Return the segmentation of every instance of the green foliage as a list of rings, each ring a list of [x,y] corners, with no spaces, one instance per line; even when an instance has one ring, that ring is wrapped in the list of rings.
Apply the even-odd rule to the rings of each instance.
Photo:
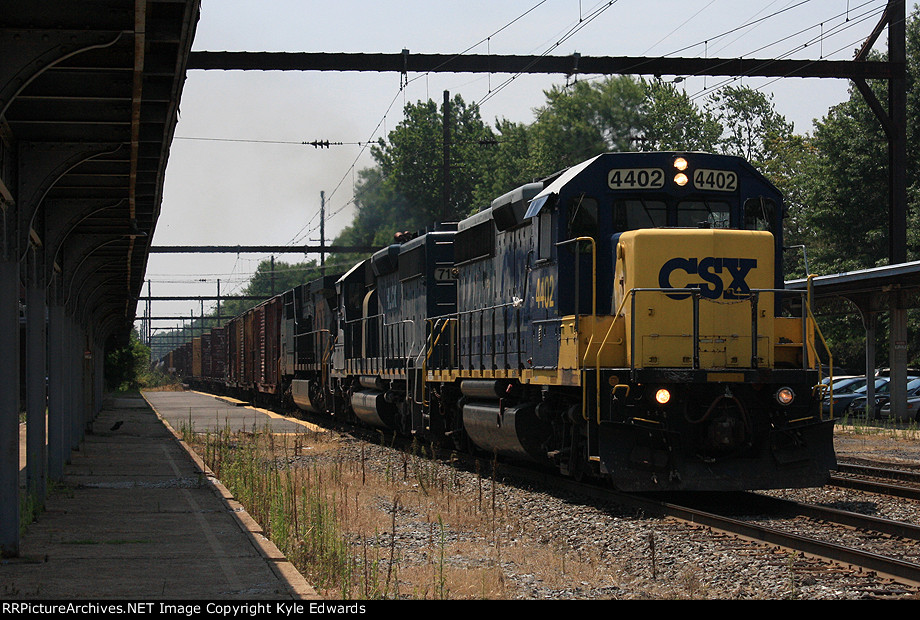
[[[132,330],[130,334],[128,343],[108,352],[105,359],[104,368],[106,383],[109,390],[120,391],[136,390],[143,387],[147,387],[151,378],[149,373],[150,357],[150,349],[141,342],[136,331]]]
[[[255,296],[267,298],[316,279],[321,273],[318,262],[314,260],[297,263],[291,263],[270,259],[261,261],[246,287],[242,290],[241,294],[247,296]],[[261,303],[259,300],[231,300],[221,301],[221,319],[230,319]],[[216,306],[206,316],[217,317]],[[215,326],[215,321],[205,321],[205,325],[211,327]]]
[[[444,154],[444,109],[432,100],[405,106],[404,120],[372,149],[376,166],[360,171],[355,195],[356,219],[336,238],[336,244],[383,246],[393,242],[393,234],[399,231],[421,232],[437,222],[455,221],[478,210],[498,196],[532,180],[542,178],[605,151],[650,150],[748,151],[766,159],[772,145],[790,136],[791,126],[775,111],[769,98],[744,87],[731,88],[701,108],[671,84],[624,76],[595,81],[580,81],[568,86],[556,86],[545,92],[546,104],[534,110],[537,118],[530,126],[497,118],[494,129],[482,121],[477,105],[467,105],[458,94],[450,101],[450,191],[445,201]],[[333,257],[332,263],[352,264],[357,257]]]
[[[320,266],[316,260],[294,263],[268,259],[261,261],[246,287],[241,291],[240,295],[267,298],[318,278],[321,273]],[[194,317],[183,331],[159,332],[153,336],[152,349],[168,351],[176,348],[176,343],[182,344],[194,336],[206,333],[217,326],[217,304],[203,317]],[[233,318],[262,302],[258,299],[248,300],[229,299],[222,300],[220,309],[221,325]],[[157,378],[148,377],[148,385],[153,385]],[[335,266],[327,267],[327,272],[334,272]]]
[[[729,86],[718,91],[709,98],[708,107],[713,110],[710,122],[715,121],[721,126],[722,133],[719,142],[720,152],[740,156],[760,169],[775,156],[774,148],[792,137],[793,125],[785,120],[783,116],[776,112],[770,96],[750,88]]]
[[[674,85],[657,81],[646,84],[646,92],[649,101],[644,110],[644,127],[642,135],[642,150],[649,151],[676,150],[703,151],[716,151],[719,139],[723,131],[712,111],[698,108],[685,93],[678,91]]]
[[[495,139],[494,133],[482,120],[477,106],[466,104],[458,94],[449,104],[449,157],[450,163],[449,190],[446,189],[444,170],[444,106],[439,110],[437,104],[431,100],[404,107],[404,120],[371,150],[379,169],[382,182],[392,201],[385,209],[393,215],[393,208],[406,207],[399,210],[399,221],[411,225],[410,230],[423,228],[435,222],[455,221],[469,213],[473,205],[473,194],[479,178],[485,173],[488,156],[484,154],[484,146]]]

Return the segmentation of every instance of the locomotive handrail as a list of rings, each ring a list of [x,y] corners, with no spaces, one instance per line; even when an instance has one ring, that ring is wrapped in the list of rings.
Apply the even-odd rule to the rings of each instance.
[[[330,377],[329,368],[330,366],[328,362],[329,358],[333,353],[338,336],[338,332],[334,335],[328,330],[323,330],[328,332],[330,336],[326,349],[323,355],[321,371],[321,379],[324,389],[329,389],[331,392],[332,386],[327,384],[327,380],[328,382]]]
[[[596,318],[597,304],[596,300],[597,290],[596,243],[593,237],[576,237],[556,244],[557,247],[569,244],[585,241],[590,242],[591,246],[592,266],[592,306],[591,310],[592,322],[592,332],[586,349],[585,360],[594,340],[594,334],[596,327]],[[575,270],[575,296],[574,329],[577,341],[579,329],[580,280],[579,273],[580,261],[577,252],[574,256]],[[580,382],[582,386],[582,417],[587,421],[587,417],[585,393],[586,387],[584,362],[579,367]],[[599,381],[596,377],[596,381],[599,390]],[[598,359],[600,354],[600,349],[598,349]],[[595,407],[599,412],[599,407]]]
[[[403,319],[391,323],[383,322],[381,327],[387,328],[391,328],[402,325],[415,323],[415,321],[411,319]],[[414,339],[412,343],[409,347],[405,357],[406,361],[406,371],[408,375],[409,361],[411,359],[415,344],[416,344]],[[392,330],[388,330],[388,332]]]
[[[815,330],[822,342],[828,355],[829,375],[830,380],[829,383],[831,394],[829,413],[830,418],[833,419],[833,394],[832,390],[833,378],[833,356],[820,329],[811,309],[811,297],[812,279],[816,276],[808,275],[808,282],[806,304],[807,315],[811,320]],[[821,368],[820,359],[816,347],[812,345],[819,372],[819,384],[821,381]],[[820,416],[824,420],[823,408],[822,406]]]
[[[635,339],[636,335],[635,316],[636,293],[649,292],[688,294],[693,298],[693,369],[699,369],[699,303],[701,295],[701,288],[634,288],[627,291],[615,312],[610,326],[598,346],[595,356],[595,372],[597,421],[600,423],[600,365],[601,350],[609,344],[609,339],[627,301],[631,301],[631,325],[630,334],[632,351],[635,352]],[[806,296],[807,291],[794,291],[786,289],[752,289],[747,296],[752,301],[752,338],[754,343],[752,347],[752,367],[756,367],[757,314],[755,301],[761,293],[774,294],[802,294],[806,315],[802,317],[803,331],[802,336],[803,358],[803,369],[808,367],[809,344],[807,320],[809,317],[830,356],[830,351],[813,315]],[[582,381],[583,396],[582,401],[582,418],[588,421],[587,413],[586,384]],[[582,360],[582,368],[587,367],[590,351],[590,341]],[[811,351],[820,370],[820,358],[815,347],[811,344]],[[630,370],[635,372],[635,354],[630,356]]]
[[[473,315],[479,314],[481,324],[486,312],[492,312],[492,319],[494,324],[495,311],[512,307],[519,314],[519,306],[514,302],[506,302],[481,308],[460,311],[435,318],[438,319],[447,319],[456,321],[460,330],[463,330],[463,317],[469,317],[472,319]],[[473,336],[472,331],[472,320],[469,323],[469,330],[470,346],[467,355],[469,362],[469,366],[472,367],[473,348],[472,343]],[[479,354],[482,358],[485,350],[482,342],[485,338],[484,328],[480,324],[479,337],[480,341]],[[496,333],[493,325],[491,337],[493,343],[491,356],[493,360],[493,367],[495,360],[495,345]],[[504,353],[507,365],[508,352],[506,347]],[[520,345],[517,350],[520,366]],[[430,321],[435,319],[427,319]]]
[[[616,323],[620,316],[627,299],[629,299],[628,293],[621,302],[614,315],[609,328],[603,339],[599,345],[595,359],[595,366],[596,372],[595,376],[596,392],[595,410],[597,411],[597,421],[599,425],[601,421],[599,401],[600,403],[600,357],[602,349],[606,345]],[[585,421],[588,421],[586,406],[586,382],[582,379],[582,416]],[[582,367],[586,366],[590,346],[588,346],[582,361]],[[576,329],[576,339],[577,337],[577,327]]]
[[[429,404],[426,397],[427,392],[425,388],[427,381],[427,367],[429,359],[446,328],[455,319],[449,316],[434,318],[434,324],[426,340],[427,344],[420,352],[416,359],[417,361],[425,352],[425,357],[421,367],[421,374],[422,388],[421,392],[422,398],[421,404],[413,398],[413,402],[425,406]],[[434,337],[438,324],[443,321],[437,337]],[[426,320],[430,324],[432,319]]]
[[[832,354],[826,342],[815,318],[811,310],[811,290],[771,289],[753,289],[752,292],[762,293],[789,294],[799,295],[803,297],[802,337],[803,369],[808,367],[807,360],[809,351],[811,352],[816,362],[819,374],[819,380],[820,382],[822,372],[821,371],[820,356],[813,344],[809,345],[807,320],[810,319],[815,330],[824,345],[829,357],[829,367],[833,369]],[[810,279],[815,276],[809,276]]]
[[[691,297],[693,310],[692,323],[693,332],[692,337],[693,344],[692,369],[698,369],[700,364],[699,359],[699,303],[701,295],[701,288],[634,288],[627,291],[627,296],[631,296],[630,333],[631,346],[630,365],[631,372],[635,373],[636,317],[635,307],[636,301],[636,293],[643,292],[655,292],[672,294],[676,293],[687,294]]]
[[[592,318],[596,317],[597,304],[596,300],[597,292],[596,242],[593,237],[586,237],[582,236],[556,243],[556,247],[574,243],[586,241],[591,243],[592,267]],[[576,253],[574,261],[575,265],[575,331],[578,332],[578,323],[580,294],[579,287],[580,283],[579,272],[580,261]]]
[[[698,350],[699,330],[699,304],[700,288],[684,289],[656,288],[635,288],[628,291],[627,295],[632,294],[631,321],[631,343],[634,351],[635,345],[635,309],[636,297],[634,293],[643,292],[685,293],[690,292],[695,299],[693,323],[694,333],[694,370],[699,368]],[[772,289],[751,289],[742,296],[750,299],[752,306],[752,351],[751,368],[757,368],[757,340],[759,336],[757,328],[757,302],[760,294],[780,294],[801,295],[805,298],[806,292],[800,290]],[[803,316],[803,332],[802,336],[803,368],[807,368],[808,351],[808,343],[806,317]],[[635,358],[631,356],[631,370],[635,371]],[[811,315],[810,307],[803,298],[809,315]],[[819,357],[814,350],[816,361]]]

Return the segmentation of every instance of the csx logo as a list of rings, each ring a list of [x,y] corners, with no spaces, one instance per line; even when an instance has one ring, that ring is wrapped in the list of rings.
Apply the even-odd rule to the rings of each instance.
[[[702,259],[692,258],[673,258],[663,265],[659,273],[659,287],[664,288],[699,288],[703,297],[713,299],[736,299],[751,291],[745,280],[750,271],[757,266],[757,260],[749,258],[725,258],[707,257]],[[698,276],[702,281],[673,284],[671,280],[675,272]],[[689,294],[669,294],[668,297],[675,299],[686,299]],[[728,286],[724,287],[723,272],[732,278]]]

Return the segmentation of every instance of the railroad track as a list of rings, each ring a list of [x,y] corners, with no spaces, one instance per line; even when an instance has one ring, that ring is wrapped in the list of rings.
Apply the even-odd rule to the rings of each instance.
[[[870,465],[854,463],[838,463],[837,470],[831,477],[830,483],[837,486],[910,499],[920,501],[920,472],[895,469]]]
[[[881,576],[911,587],[920,587],[920,565],[891,555],[869,551],[793,532],[783,528],[763,525],[756,520],[735,518],[720,511],[704,508],[688,496],[677,503],[656,497],[621,493],[592,484],[557,478],[547,474],[537,474],[538,480],[528,470],[501,464],[502,472],[600,500],[608,501],[652,515],[677,519],[691,524],[704,526],[752,540],[793,550],[829,561],[874,572]],[[810,504],[805,504],[754,493],[719,494],[719,502],[727,507],[752,506],[767,514],[800,517],[805,517],[815,522],[822,522],[868,532],[883,537],[893,537],[907,541],[920,541],[920,527],[911,524]]]

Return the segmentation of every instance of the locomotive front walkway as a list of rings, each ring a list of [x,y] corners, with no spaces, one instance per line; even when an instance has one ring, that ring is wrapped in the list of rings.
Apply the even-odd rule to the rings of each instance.
[[[319,599],[318,595],[270,541],[261,536],[261,529],[219,483],[209,476],[200,461],[170,428],[181,412],[186,419],[191,413],[207,411],[208,419],[217,419],[219,408],[229,406],[211,397],[195,393],[148,393],[148,397],[176,415],[169,424],[141,397],[108,400],[65,471],[64,483],[48,493],[45,509],[20,538],[20,557],[0,562],[0,600],[15,600],[276,600]],[[229,424],[231,411],[243,423],[264,426],[270,415],[250,408],[232,407],[220,423]]]

